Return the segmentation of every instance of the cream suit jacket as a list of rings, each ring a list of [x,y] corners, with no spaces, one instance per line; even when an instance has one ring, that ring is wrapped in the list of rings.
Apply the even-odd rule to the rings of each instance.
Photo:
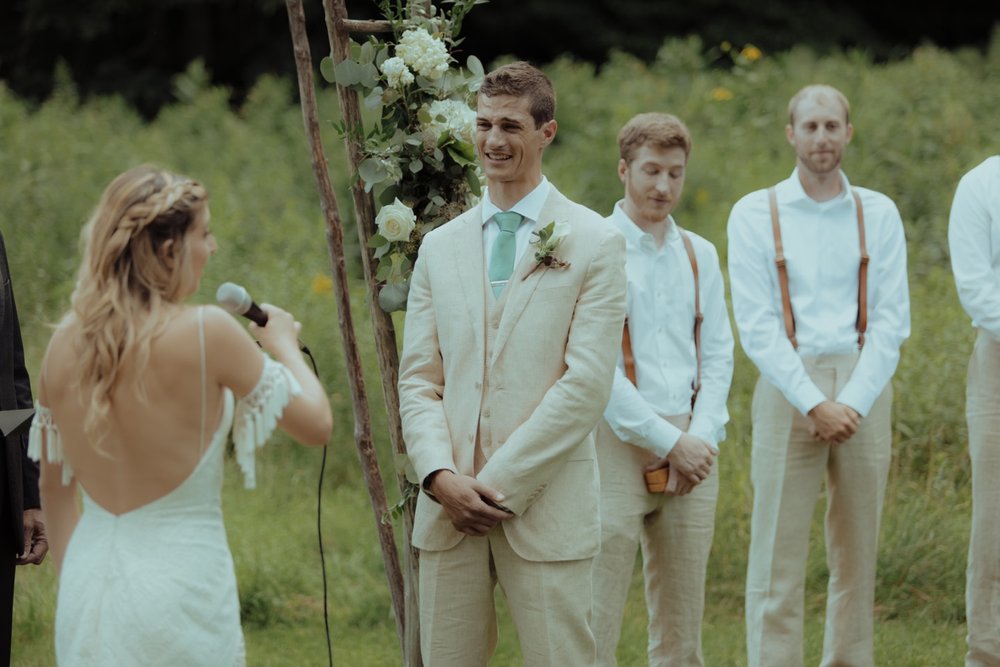
[[[600,547],[599,484],[592,432],[608,400],[622,331],[625,303],[624,239],[596,213],[567,199],[553,187],[535,229],[562,220],[572,227],[555,254],[571,264],[568,268],[536,268],[533,247],[528,248],[509,281],[507,299],[495,336],[492,358],[486,359],[487,311],[481,206],[477,206],[425,236],[410,285],[399,381],[401,419],[408,453],[420,481],[436,470],[446,469],[475,477],[505,495],[504,505],[516,515],[502,523],[508,542],[521,558],[538,561],[575,560],[594,556]],[[453,527],[442,507],[425,492],[418,498],[412,543],[423,550],[447,550],[466,537]],[[476,476],[473,463],[480,418],[488,421],[493,446],[484,443],[485,466]]]

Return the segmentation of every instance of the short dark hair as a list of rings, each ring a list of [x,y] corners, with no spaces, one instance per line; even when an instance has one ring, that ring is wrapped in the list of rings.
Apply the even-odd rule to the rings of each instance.
[[[518,61],[497,68],[487,74],[479,90],[479,95],[489,97],[504,95],[530,98],[530,112],[535,122],[536,129],[546,122],[553,120],[555,116],[556,96],[551,81],[542,71],[525,61]]]

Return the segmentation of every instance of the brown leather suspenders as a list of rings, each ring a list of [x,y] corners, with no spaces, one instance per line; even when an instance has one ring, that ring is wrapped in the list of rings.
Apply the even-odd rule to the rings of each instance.
[[[775,246],[775,260],[782,302],[783,316],[786,334],[792,344],[793,348],[797,348],[795,321],[791,305],[786,262],[783,252],[775,188],[771,186],[768,190],[772,228]],[[857,192],[852,189],[852,194],[855,201],[860,249],[860,257],[858,291],[858,310],[856,322],[859,349],[863,347],[867,325],[867,280],[869,257],[866,248],[864,216],[861,200]]]
[[[700,333],[702,323],[704,318],[700,306],[700,284],[697,260],[693,246],[687,233],[678,226],[677,229],[681,237],[692,268],[694,283],[694,302],[695,312],[693,332],[696,356],[696,376],[692,382],[692,388],[693,392],[691,402],[693,408],[699,391],[701,387],[701,356]],[[636,385],[635,363],[627,318],[623,330],[622,347],[625,371],[626,376],[632,384]]]

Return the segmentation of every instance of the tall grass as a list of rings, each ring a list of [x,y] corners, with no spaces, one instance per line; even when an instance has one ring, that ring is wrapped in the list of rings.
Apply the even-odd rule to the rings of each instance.
[[[894,456],[883,524],[877,596],[879,664],[944,664],[958,662],[962,649],[964,562],[968,535],[969,473],[963,412],[964,376],[973,333],[957,301],[948,264],[946,225],[952,194],[961,174],[1000,148],[1000,87],[981,83],[1000,81],[999,36],[986,53],[919,48],[902,61],[876,65],[863,51],[821,57],[803,48],[722,69],[709,62],[697,40],[669,40],[650,65],[619,54],[601,68],[561,59],[547,67],[559,94],[559,134],[545,159],[547,175],[564,193],[604,213],[621,196],[614,136],[632,114],[655,109],[676,113],[689,124],[696,140],[678,221],[712,240],[725,258],[727,213],[738,197],[788,176],[794,155],[783,138],[787,99],[803,84],[826,81],[842,89],[851,100],[855,137],[844,162],[851,182],[885,192],[899,204],[908,238],[913,327],[894,380]],[[197,298],[210,303],[216,286],[227,279],[245,284],[256,297],[288,307],[304,323],[303,338],[313,350],[338,419],[327,466],[323,524],[337,665],[383,665],[399,659],[372,518],[353,449],[351,412],[329,283],[324,235],[297,106],[290,105],[290,82],[264,77],[238,111],[228,108],[226,91],[210,87],[196,66],[177,82],[184,99],[147,124],[115,97],[81,101],[64,80],[48,102],[33,108],[0,86],[0,226],[6,237],[31,370],[37,372],[51,323],[65,310],[78,260],[78,233],[103,187],[114,175],[139,162],[151,161],[196,177],[207,184],[219,246]],[[244,492],[229,469],[225,489],[227,523],[238,574],[251,664],[324,664],[318,552],[314,527],[319,454],[278,438],[260,455],[258,491]],[[709,567],[706,654],[713,665],[742,664],[742,604],[752,489],[749,480],[749,403],[756,372],[739,350],[729,409],[733,418],[720,460],[721,489],[714,547]],[[19,573],[15,633],[15,664],[49,666],[55,580],[50,564]],[[814,524],[807,582],[807,656],[818,657],[826,575],[821,522]],[[392,463],[362,290],[352,294],[384,471],[391,478]],[[623,632],[622,664],[642,664],[645,619],[636,577]],[[326,140],[349,239],[354,237],[346,167],[338,136],[327,125]],[[518,654],[511,626],[504,616],[496,664],[516,664]],[[333,94],[327,89],[319,95],[323,118],[340,118]]]

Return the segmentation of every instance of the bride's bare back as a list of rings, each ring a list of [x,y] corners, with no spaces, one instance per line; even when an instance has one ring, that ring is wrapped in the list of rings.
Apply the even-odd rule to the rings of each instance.
[[[205,311],[205,392],[202,391],[201,351],[196,308],[178,306],[165,313],[167,322],[161,334],[151,341],[149,361],[141,373],[142,397],[136,379],[138,362],[134,357],[123,360],[101,441],[85,434],[83,425],[90,400],[74,387],[78,361],[71,341],[75,324],[70,321],[54,334],[43,370],[46,403],[61,431],[65,460],[71,464],[75,478],[94,501],[113,514],[123,514],[162,497],[182,483],[196,467],[221,417],[224,377],[234,382],[237,398],[250,392],[260,374],[264,360],[245,332],[221,347],[217,343],[229,317],[214,307]],[[233,374],[234,361],[244,366],[245,372]]]

